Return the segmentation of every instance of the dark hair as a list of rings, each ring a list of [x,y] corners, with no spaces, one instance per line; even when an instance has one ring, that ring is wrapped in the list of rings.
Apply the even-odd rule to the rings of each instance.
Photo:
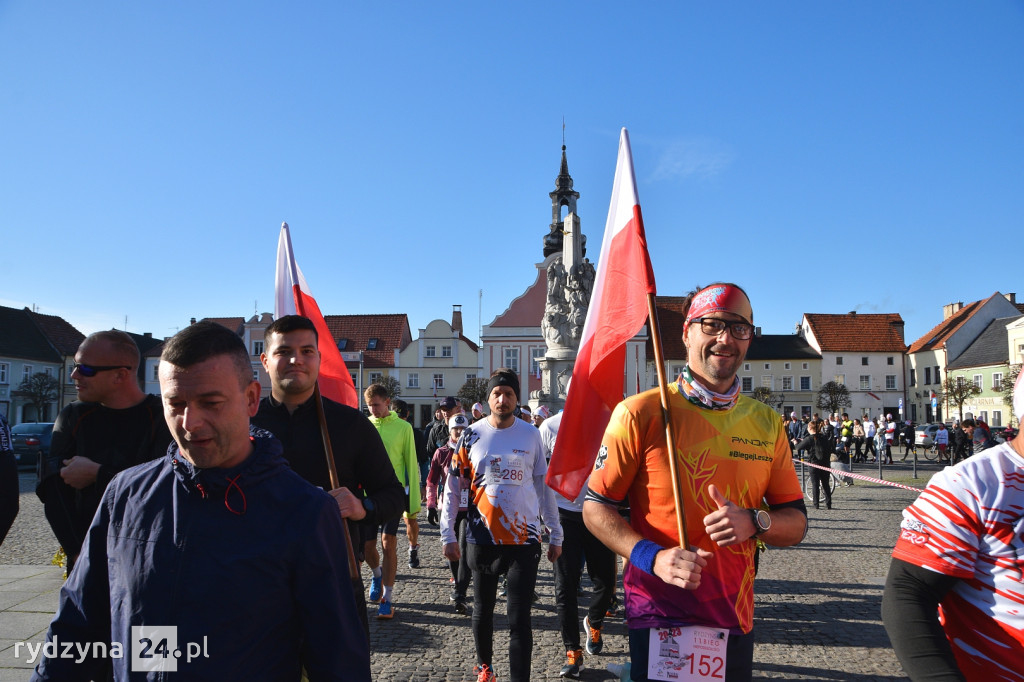
[[[318,334],[315,325],[309,318],[299,315],[286,315],[277,319],[268,326],[264,333],[264,340],[269,341],[271,335],[275,333],[284,334],[294,331],[303,330],[308,330],[313,332],[318,344]]]
[[[976,427],[977,425],[974,419],[966,419],[961,422],[961,428]]]
[[[393,398],[391,405],[393,410],[397,413],[398,417],[404,420],[409,416],[409,406],[407,402],[399,398]]]
[[[161,362],[165,362],[180,368],[188,368],[220,355],[228,355],[238,371],[240,387],[245,388],[253,380],[252,367],[248,352],[243,341],[236,333],[221,325],[210,321],[202,321],[184,328],[165,343],[161,356]]]
[[[107,343],[117,355],[121,357],[123,362],[131,367],[133,372],[138,369],[140,362],[140,352],[136,343],[132,337],[124,331],[113,329],[93,333],[83,341],[83,345],[87,342],[101,340]]]

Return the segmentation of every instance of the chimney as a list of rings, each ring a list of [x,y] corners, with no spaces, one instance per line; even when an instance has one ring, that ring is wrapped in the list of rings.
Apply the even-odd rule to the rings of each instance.
[[[943,321],[948,319],[963,308],[963,301],[959,301],[955,303],[946,304],[943,308]]]
[[[192,325],[196,324],[197,321],[195,317],[192,317],[190,321],[190,325]]]
[[[145,332],[143,335],[144,338],[151,339],[152,337],[152,332]]]
[[[453,309],[451,326],[453,330],[460,335],[463,333],[463,326],[462,319],[461,304],[453,304]]]
[[[1015,294],[1016,293],[1010,292],[1012,293],[1008,293],[1004,294],[1005,298],[1012,304],[1016,305]]]

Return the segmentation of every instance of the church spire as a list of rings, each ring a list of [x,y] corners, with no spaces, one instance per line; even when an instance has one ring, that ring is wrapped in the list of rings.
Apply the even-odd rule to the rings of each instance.
[[[552,203],[552,221],[549,227],[549,233],[543,238],[543,254],[545,258],[553,253],[562,252],[564,226],[561,211],[563,206],[567,207],[568,211],[578,216],[576,203],[580,196],[579,192],[573,190],[573,181],[568,169],[566,150],[563,137],[561,161],[559,174],[556,179],[556,190],[549,193]]]

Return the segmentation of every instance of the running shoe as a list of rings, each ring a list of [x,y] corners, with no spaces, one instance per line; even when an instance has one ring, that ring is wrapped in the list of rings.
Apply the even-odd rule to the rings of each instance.
[[[617,596],[613,595],[612,599],[606,611],[606,617],[613,617],[616,615],[619,605],[619,601]]]
[[[394,615],[394,609],[390,601],[385,600],[380,602],[376,619],[392,619]]]
[[[409,568],[414,569],[418,569],[420,566],[420,560],[418,556],[418,547],[410,546],[409,551],[409,555],[408,562]]]
[[[383,596],[382,576],[379,577],[372,577],[369,595],[369,601],[373,603],[379,603]]]
[[[480,664],[474,667],[473,674],[476,675],[476,682],[497,682],[497,678],[490,666],[487,664]]]
[[[595,628],[590,626],[589,615],[584,620],[584,629],[587,634],[586,648],[586,652],[592,655],[596,655],[600,653],[603,647],[602,628],[600,627]]]
[[[574,679],[579,679],[581,670],[583,666],[583,653],[582,649],[567,650],[566,657],[566,663],[561,669],[559,673],[559,677],[566,677]]]
[[[456,598],[454,606],[456,613],[462,615],[468,615],[467,603],[465,598]]]

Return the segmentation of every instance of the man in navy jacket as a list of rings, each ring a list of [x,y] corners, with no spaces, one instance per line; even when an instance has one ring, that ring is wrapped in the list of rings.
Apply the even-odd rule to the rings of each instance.
[[[304,669],[309,680],[370,680],[368,641],[357,617],[346,561],[333,549],[343,542],[342,521],[332,498],[291,471],[282,456],[280,443],[267,432],[250,428],[249,421],[258,408],[260,390],[243,343],[232,331],[213,323],[198,323],[183,330],[165,344],[159,371],[165,418],[175,439],[166,457],[126,470],[111,480],[90,529],[80,558],[61,593],[59,610],[46,636],[59,652],[69,643],[91,654],[81,658],[43,657],[33,680],[88,680],[109,664],[115,680],[201,679],[299,680]]]

